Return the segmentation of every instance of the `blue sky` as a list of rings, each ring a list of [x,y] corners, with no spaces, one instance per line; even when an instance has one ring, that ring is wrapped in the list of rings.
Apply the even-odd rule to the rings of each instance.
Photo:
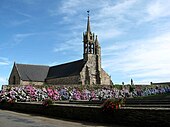
[[[102,48],[102,66],[111,76],[114,83],[123,83],[121,82],[130,83],[131,78],[138,84],[154,82],[170,81],[170,10],[169,12],[170,5],[170,0],[59,0],[1,0],[0,3],[0,85],[7,84],[8,80],[14,61],[18,63],[48,65],[50,66],[81,59],[83,55],[82,33],[86,31],[87,15],[87,10],[90,10],[91,31],[97,34]]]

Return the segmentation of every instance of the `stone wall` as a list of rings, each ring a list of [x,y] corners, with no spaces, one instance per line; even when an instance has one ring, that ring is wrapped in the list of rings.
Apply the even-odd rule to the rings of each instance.
[[[80,75],[77,75],[75,76],[63,77],[59,78],[47,79],[46,82],[48,84],[59,85],[63,85],[67,84],[65,85],[77,84],[81,84]]]
[[[14,65],[10,75],[9,80],[9,85],[28,85],[32,84],[31,85],[35,84],[33,85],[43,85],[44,83],[45,82],[31,81],[24,81],[21,79],[20,78],[20,77],[17,70],[15,66]],[[15,84],[14,83],[14,75],[15,77]]]
[[[88,59],[85,66],[89,67],[89,71],[90,75],[96,75],[96,68],[97,70],[96,66],[97,62],[96,64],[97,60],[96,62],[96,55],[94,54],[88,54]]]
[[[20,77],[16,68],[16,66],[13,66],[13,68],[11,72],[10,77],[9,77],[9,85],[15,85],[15,84],[20,84]],[[14,79],[15,78],[15,79]],[[15,80],[15,81],[14,81]]]
[[[87,78],[86,71],[86,67],[85,65],[80,73],[80,77],[82,85],[85,85],[87,83],[85,82],[88,77]]]
[[[97,84],[96,79],[97,75],[96,71],[97,73],[97,66],[96,66],[97,64],[96,59],[96,55],[94,54],[86,54],[87,59],[86,64],[85,64],[83,69],[82,70],[81,75],[80,73],[83,86],[85,84],[94,85],[92,84]]]
[[[101,72],[102,82],[101,80],[102,85],[112,85],[111,81],[111,77],[102,69],[101,68]]]
[[[152,108],[124,108],[116,110],[115,111],[111,113],[107,112],[103,112],[102,108],[99,106],[91,106],[71,105],[66,105],[60,104],[50,105],[46,107],[41,104],[31,103],[16,103],[12,104],[8,103],[10,104],[0,104],[0,109],[12,110],[15,111],[27,113],[32,114],[38,114],[52,117],[56,118],[56,117],[60,118],[77,120],[81,120],[95,122],[109,123],[109,124],[113,125],[118,124],[116,125],[135,126],[139,126],[148,127],[150,126],[155,127],[166,126],[170,126],[170,120],[169,118],[170,114],[170,110],[169,108],[165,109],[161,108],[157,109]]]
[[[30,81],[22,81],[21,79],[20,84],[21,85],[43,85],[45,83],[43,82]]]

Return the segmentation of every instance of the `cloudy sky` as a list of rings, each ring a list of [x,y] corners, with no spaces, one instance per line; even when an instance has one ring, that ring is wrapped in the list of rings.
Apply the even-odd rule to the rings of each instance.
[[[83,55],[82,33],[86,31],[87,15],[87,10],[90,10],[91,31],[97,34],[102,48],[102,67],[111,75],[113,82],[121,84],[122,82],[129,83],[131,78],[134,80],[134,83],[145,83],[170,81],[170,10],[169,12],[170,4],[170,0],[59,0],[0,0],[0,85],[7,84],[8,80],[14,61],[18,63],[35,64],[50,65],[50,66],[68,62],[75,60],[81,59]]]

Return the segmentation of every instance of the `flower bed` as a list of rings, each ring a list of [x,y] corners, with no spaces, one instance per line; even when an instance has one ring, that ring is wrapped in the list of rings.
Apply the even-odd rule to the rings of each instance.
[[[118,99],[116,99],[112,98],[114,99],[109,99],[105,101],[102,105],[102,111],[104,112],[111,113],[115,111],[116,110],[120,109],[123,104],[125,103],[125,99],[124,98]]]

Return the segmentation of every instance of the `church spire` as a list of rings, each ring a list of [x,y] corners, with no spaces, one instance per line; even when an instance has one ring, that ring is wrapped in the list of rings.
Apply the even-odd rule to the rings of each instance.
[[[96,36],[95,43],[96,47],[100,47],[100,46],[97,35]]]
[[[90,25],[90,19],[89,15],[90,11],[89,10],[87,11],[88,15],[87,28],[87,32],[90,33],[91,32]]]
[[[93,39],[95,39],[94,35],[95,37],[94,33],[91,32],[90,26],[90,22],[89,13],[91,11],[87,11],[88,15],[87,26],[87,30],[84,34],[83,32],[83,36],[84,50],[84,60],[87,61],[88,59],[88,55],[91,54],[95,54],[95,40]]]
[[[101,49],[99,48],[101,48],[99,43],[97,35],[96,34],[95,45],[95,54],[101,55]]]

